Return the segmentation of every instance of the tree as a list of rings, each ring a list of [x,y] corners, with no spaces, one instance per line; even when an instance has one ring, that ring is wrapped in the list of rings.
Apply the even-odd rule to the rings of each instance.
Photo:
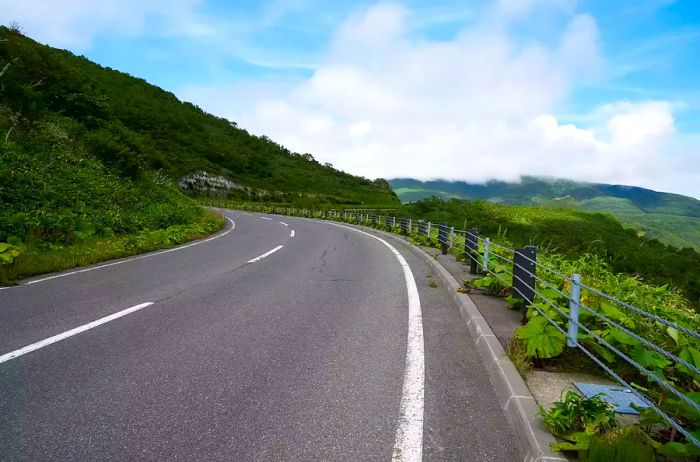
[[[8,27],[11,32],[16,34],[18,35],[22,35],[22,29],[19,23],[18,22],[13,20],[9,23]]]
[[[389,183],[386,179],[382,178],[378,178],[374,180],[373,183],[379,187],[385,189],[391,189],[391,187]]]

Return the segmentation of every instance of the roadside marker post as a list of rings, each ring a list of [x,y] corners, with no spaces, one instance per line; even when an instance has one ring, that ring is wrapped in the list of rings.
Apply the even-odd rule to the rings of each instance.
[[[526,314],[528,306],[534,302],[535,294],[536,256],[536,246],[527,246],[523,248],[514,250],[513,281],[513,296],[523,300],[522,309],[522,319],[523,323],[527,322]]]
[[[438,231],[438,241],[441,245],[441,250],[443,255],[447,255],[447,238],[448,240],[447,231],[447,223],[443,222],[439,224]]]
[[[479,229],[473,228],[468,230],[465,238],[465,252],[470,261],[470,266],[469,273],[473,275],[478,274],[478,268],[477,264],[478,258],[478,243]]]

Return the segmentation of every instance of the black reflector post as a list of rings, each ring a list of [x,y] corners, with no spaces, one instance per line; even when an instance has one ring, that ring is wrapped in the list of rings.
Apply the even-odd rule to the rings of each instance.
[[[465,237],[465,253],[470,263],[470,274],[475,275],[478,273],[478,243],[479,229],[474,228],[467,230]]]
[[[447,254],[448,242],[448,230],[447,223],[443,222],[439,224],[438,233],[438,241],[441,245],[442,254],[445,255]]]
[[[519,298],[523,300],[522,309],[522,316],[523,322],[527,322],[526,315],[528,306],[534,302],[535,294],[536,256],[536,246],[527,246],[521,249],[515,249],[514,254],[513,281],[513,297]]]

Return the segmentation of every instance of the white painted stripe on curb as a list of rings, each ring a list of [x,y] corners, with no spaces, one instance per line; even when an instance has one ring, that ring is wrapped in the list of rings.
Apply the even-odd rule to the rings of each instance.
[[[232,224],[231,229],[212,237],[181,246],[176,247],[143,255],[141,255],[114,262],[69,272],[29,281],[24,284],[25,286],[49,280],[86,272],[113,266],[141,259],[172,252],[177,251],[214,240],[224,236],[231,232],[235,227],[235,222],[228,217],[224,217]],[[23,287],[21,286],[15,286],[10,288]]]
[[[57,335],[53,336],[11,352],[4,354],[0,357],[0,364],[23,355],[60,341],[85,331],[140,310],[153,304],[153,302],[146,302],[134,306],[83,325]]]
[[[267,217],[263,216],[259,216],[259,218],[266,220],[270,220],[271,222],[272,218]]]
[[[398,427],[396,433],[392,458],[392,462],[417,462],[422,461],[425,374],[423,329],[421,308],[418,290],[410,267],[402,255],[390,244],[386,240],[355,228],[334,223],[329,224],[353,230],[378,240],[388,247],[400,263],[404,274],[408,297],[408,341],[405,368],[404,379],[400,404],[400,413]]]
[[[281,245],[280,245],[263,254],[255,258],[248,261],[247,263],[252,263],[257,262],[263,259],[276,252],[285,246]]]
[[[290,234],[290,238],[294,238],[295,236],[295,230],[291,230]]]
[[[290,226],[286,223],[281,221],[280,220],[280,224],[281,224],[286,227]]]

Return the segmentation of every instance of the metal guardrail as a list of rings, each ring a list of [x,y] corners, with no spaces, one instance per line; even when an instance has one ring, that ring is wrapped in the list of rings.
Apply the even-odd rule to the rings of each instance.
[[[485,273],[498,279],[507,287],[513,287],[513,296],[523,300],[524,311],[530,306],[566,337],[567,346],[579,350],[616,381],[630,391],[690,442],[700,448],[700,441],[682,425],[680,419],[665,412],[648,396],[641,390],[631,385],[579,341],[579,331],[621,359],[683,403],[700,413],[700,405],[686,396],[671,383],[643,366],[582,323],[579,317],[582,311],[630,336],[649,350],[660,354],[673,363],[678,364],[700,376],[700,369],[583,303],[581,295],[585,291],[602,298],[622,309],[626,310],[699,340],[700,334],[688,328],[644,310],[582,283],[580,274],[566,275],[537,261],[537,250],[534,246],[512,249],[493,242],[487,237],[480,236],[478,229],[456,230],[443,222],[436,224],[429,221],[377,215],[355,211],[351,214],[332,212],[327,218],[389,229],[394,232],[399,225],[401,233],[409,235],[415,232],[440,245],[443,255],[452,249],[466,256],[472,274]],[[568,301],[568,313],[537,289],[540,284]],[[567,282],[570,288],[568,294],[537,274],[539,270]],[[541,302],[551,308],[567,322],[566,331],[535,302]],[[503,277],[502,272],[510,276],[510,281]]]

